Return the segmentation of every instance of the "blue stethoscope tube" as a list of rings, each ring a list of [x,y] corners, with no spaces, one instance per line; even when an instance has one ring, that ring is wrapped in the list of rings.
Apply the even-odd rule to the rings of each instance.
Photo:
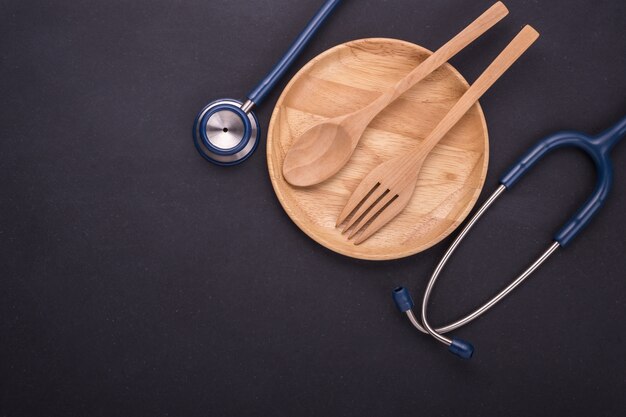
[[[232,99],[222,99],[211,102],[201,110],[195,118],[193,130],[194,145],[202,157],[208,161],[217,165],[228,166],[236,165],[246,160],[257,148],[261,133],[258,120],[252,111],[253,107],[258,107],[286,73],[322,25],[342,0],[327,0],[296,39],[281,59],[260,83],[250,91],[245,103]],[[228,117],[234,113],[238,118]]]
[[[522,156],[502,177],[500,181],[501,185],[480,208],[455,239],[437,266],[429,281],[422,301],[421,316],[419,320],[413,312],[414,303],[407,289],[402,287],[395,288],[392,294],[397,308],[406,315],[415,328],[434,337],[438,341],[448,346],[449,351],[466,360],[472,357],[474,349],[471,343],[457,338],[447,338],[444,334],[467,324],[479,317],[500,301],[524,281],[560,247],[567,247],[572,241],[590,222],[605,203],[612,185],[613,173],[610,152],[615,145],[626,136],[626,116],[617,123],[599,135],[591,137],[579,132],[571,131],[559,132],[540,141]],[[550,152],[563,147],[576,147],[588,154],[595,164],[597,175],[597,181],[593,193],[578,211],[555,235],[554,241],[542,255],[519,276],[489,301],[470,314],[450,324],[436,329],[431,326],[428,319],[428,304],[431,292],[443,268],[460,243],[480,218],[502,193],[511,187],[541,159]]]
[[[264,79],[252,90],[248,94],[248,100],[258,107],[289,69],[322,25],[339,4],[341,0],[328,0],[318,11],[314,17],[309,22],[305,28],[296,39],[281,59]]]

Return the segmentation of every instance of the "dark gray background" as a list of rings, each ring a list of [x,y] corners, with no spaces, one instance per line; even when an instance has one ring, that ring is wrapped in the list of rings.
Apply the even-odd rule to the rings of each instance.
[[[626,243],[626,145],[615,148],[615,186],[600,216],[571,247],[558,253],[528,283],[484,318],[456,334],[475,343],[477,351],[472,362],[459,361],[433,340],[415,332],[394,308],[389,291],[402,283],[419,295],[450,240],[409,259],[382,263],[355,261],[330,252],[305,236],[288,218],[275,197],[267,173],[264,142],[246,164],[229,170],[207,164],[193,149],[190,130],[196,112],[213,98],[242,97],[269,70],[323,0],[5,1],[0,2],[0,416],[45,416],[429,415],[625,415],[626,387]],[[488,121],[491,144],[490,169],[481,201],[496,187],[499,174],[535,141],[562,128],[597,133],[626,113],[626,4],[621,0],[506,1],[512,14],[452,62],[471,82],[526,22],[532,24],[543,36],[481,101]],[[441,323],[466,312],[503,286],[550,243],[551,235],[584,200],[594,184],[593,166],[583,154],[568,149],[548,158],[496,206],[452,261],[433,298],[433,321]],[[434,50],[487,8],[492,1],[345,0],[290,74],[320,52],[345,41],[366,37],[389,37],[409,40]],[[284,81],[257,114],[265,128]]]

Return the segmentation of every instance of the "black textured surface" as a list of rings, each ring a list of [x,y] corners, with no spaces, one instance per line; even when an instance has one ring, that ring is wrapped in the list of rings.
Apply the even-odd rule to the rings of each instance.
[[[206,102],[219,97],[242,98],[279,57],[320,4],[321,0],[58,1],[2,0],[0,10],[0,416],[62,416],[401,415],[614,416],[626,414],[626,337],[626,222],[626,145],[615,148],[615,188],[601,214],[571,247],[558,253],[523,287],[484,318],[456,334],[475,343],[478,352],[470,363],[457,360],[432,340],[416,333],[394,308],[389,291],[397,284],[410,286],[417,298],[449,240],[420,255],[394,262],[372,263],[342,258],[311,241],[287,217],[275,197],[266,172],[265,145],[244,165],[230,170],[209,165],[197,155],[190,138],[192,118]],[[481,202],[496,185],[499,174],[538,138],[564,128],[596,133],[626,114],[626,4],[621,0],[507,1],[511,15],[452,62],[471,82],[525,23],[532,23],[543,36],[481,101],[488,121],[491,143],[490,170]],[[593,166],[582,154],[568,150],[549,157],[497,205],[452,262],[433,298],[433,320],[440,323],[463,313],[501,287],[549,244],[552,235],[593,188]],[[398,37],[435,49],[490,5],[490,1],[346,0],[296,65],[339,43],[362,37]],[[262,126],[267,127],[273,105],[286,79],[258,113]]]

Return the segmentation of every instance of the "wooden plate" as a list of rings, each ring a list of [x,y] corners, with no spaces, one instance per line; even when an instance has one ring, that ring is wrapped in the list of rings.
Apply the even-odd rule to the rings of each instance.
[[[334,177],[321,184],[306,189],[290,186],[282,176],[283,159],[293,140],[316,122],[353,111],[372,101],[386,88],[390,87],[432,53],[420,46],[399,40],[374,38],[353,41],[334,47],[315,58],[299,71],[284,90],[275,107],[268,131],[267,155],[270,178],[277,196],[288,215],[311,238],[331,250],[350,257],[372,260],[386,260],[406,257],[429,248],[449,235],[466,217],[476,202],[485,180],[488,163],[488,133],[482,109],[477,103],[435,148],[424,163],[411,201],[401,214],[361,245],[355,245],[335,227],[336,218],[352,192],[367,173],[380,163],[404,152],[420,143],[468,88],[468,83],[449,63],[443,66],[403,95],[375,118],[365,132],[349,163]]]

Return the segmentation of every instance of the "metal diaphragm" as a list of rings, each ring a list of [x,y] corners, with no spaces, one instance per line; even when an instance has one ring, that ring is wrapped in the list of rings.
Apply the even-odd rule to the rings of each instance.
[[[257,147],[260,137],[260,131],[257,118],[251,111],[247,113],[241,109],[242,103],[233,99],[221,99],[213,102],[206,106],[197,116],[194,123],[194,142],[197,149],[204,158],[215,164],[228,166],[239,164],[249,157]]]

